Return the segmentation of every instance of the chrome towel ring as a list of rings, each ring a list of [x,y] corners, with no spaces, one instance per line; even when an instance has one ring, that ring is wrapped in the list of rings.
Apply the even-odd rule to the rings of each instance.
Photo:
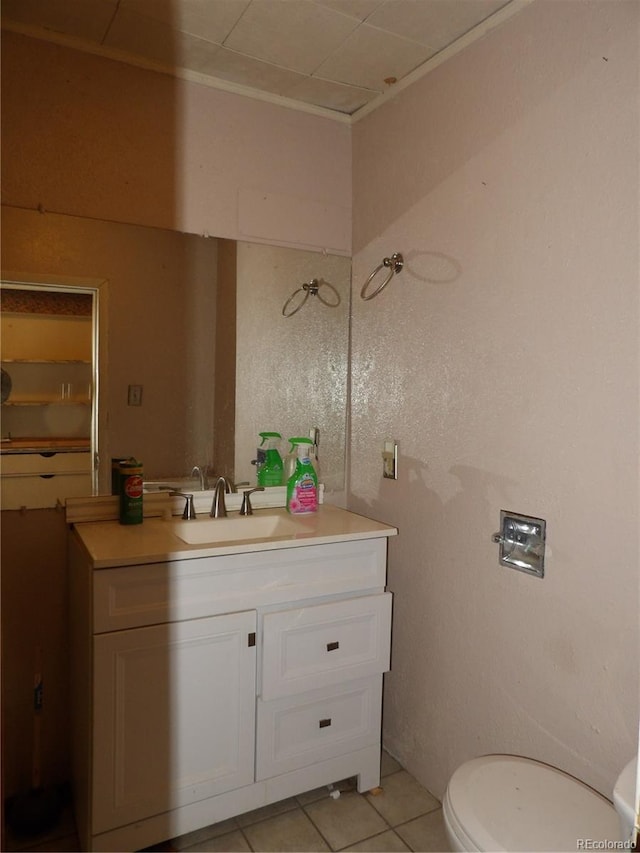
[[[361,290],[360,296],[364,300],[370,300],[379,294],[387,285],[390,282],[394,275],[399,273],[402,269],[404,264],[404,260],[401,253],[395,253],[390,257],[384,258],[381,264],[379,264],[367,279]],[[372,292],[366,296],[367,288],[380,271],[385,268],[390,268],[389,273],[382,283]]]
[[[309,295],[317,296],[320,301],[329,307],[337,307],[340,303],[341,299],[339,294],[335,287],[324,280],[312,279],[309,283],[304,283],[297,289],[293,293],[287,300],[284,305],[282,311],[283,316],[287,317],[291,317],[301,309],[308,299]],[[329,301],[322,296],[319,291],[321,287],[327,287],[332,291],[335,297],[335,301]],[[291,303],[295,302],[297,295],[304,293],[298,304],[291,310],[287,311]]]

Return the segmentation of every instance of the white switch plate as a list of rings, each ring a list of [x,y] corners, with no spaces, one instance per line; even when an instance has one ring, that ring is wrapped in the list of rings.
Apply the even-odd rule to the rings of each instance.
[[[383,478],[398,480],[398,443],[392,440],[385,440],[384,442],[382,455],[383,461]]]

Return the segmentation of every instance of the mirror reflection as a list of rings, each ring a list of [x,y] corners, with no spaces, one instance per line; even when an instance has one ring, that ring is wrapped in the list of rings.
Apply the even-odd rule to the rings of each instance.
[[[91,452],[94,408],[93,403],[93,299],[92,293],[37,286],[21,286],[3,281],[0,294],[1,320],[0,350],[2,357],[2,509],[12,509],[55,502],[58,494],[72,496],[90,493],[94,486]]]
[[[94,445],[99,457],[99,494],[110,492],[110,459],[119,456],[134,456],[143,462],[146,480],[188,479],[195,465],[213,475],[224,474],[236,481],[254,482],[258,433],[267,430],[283,434],[282,453],[287,452],[286,438],[320,429],[321,480],[331,492],[344,488],[350,275],[350,259],[314,252],[184,234],[167,230],[3,207],[3,279],[8,270],[14,279],[37,277],[75,288],[100,280],[98,310],[104,322],[98,339],[99,367],[94,378],[95,399],[100,409]],[[324,280],[339,294],[339,304],[330,306],[313,297],[291,318],[282,315],[282,306],[296,289],[313,280]],[[28,505],[49,506],[56,502],[45,498]]]

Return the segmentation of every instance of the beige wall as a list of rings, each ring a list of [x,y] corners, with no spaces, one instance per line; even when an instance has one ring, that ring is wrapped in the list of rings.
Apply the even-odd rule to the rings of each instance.
[[[351,144],[349,127],[337,122],[231,94],[4,31],[2,35],[2,89],[3,135],[2,179],[4,204],[159,227],[194,233],[351,253]]]
[[[400,535],[390,543],[390,586],[395,594],[392,670],[386,681],[384,735],[387,746],[432,791],[440,796],[454,767],[473,756],[495,751],[527,754],[566,769],[610,796],[617,773],[636,751],[638,716],[638,42],[640,8],[637,3],[540,1],[535,3],[354,126],[354,295],[382,256],[403,251],[406,269],[370,303],[354,298],[350,508],[398,525]],[[501,508],[547,519],[547,573],[543,581],[500,566],[491,534],[498,529]],[[382,481],[379,449],[385,437],[400,441],[400,481]]]

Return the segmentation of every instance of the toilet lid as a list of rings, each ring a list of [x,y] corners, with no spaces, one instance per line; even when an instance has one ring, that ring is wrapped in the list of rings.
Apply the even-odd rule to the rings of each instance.
[[[450,780],[446,797],[452,829],[460,831],[475,848],[482,851],[562,851],[578,849],[577,839],[591,839],[595,841],[618,840],[620,836],[618,817],[610,802],[583,783],[557,769],[526,758],[506,755],[491,755],[469,761],[457,769]]]

